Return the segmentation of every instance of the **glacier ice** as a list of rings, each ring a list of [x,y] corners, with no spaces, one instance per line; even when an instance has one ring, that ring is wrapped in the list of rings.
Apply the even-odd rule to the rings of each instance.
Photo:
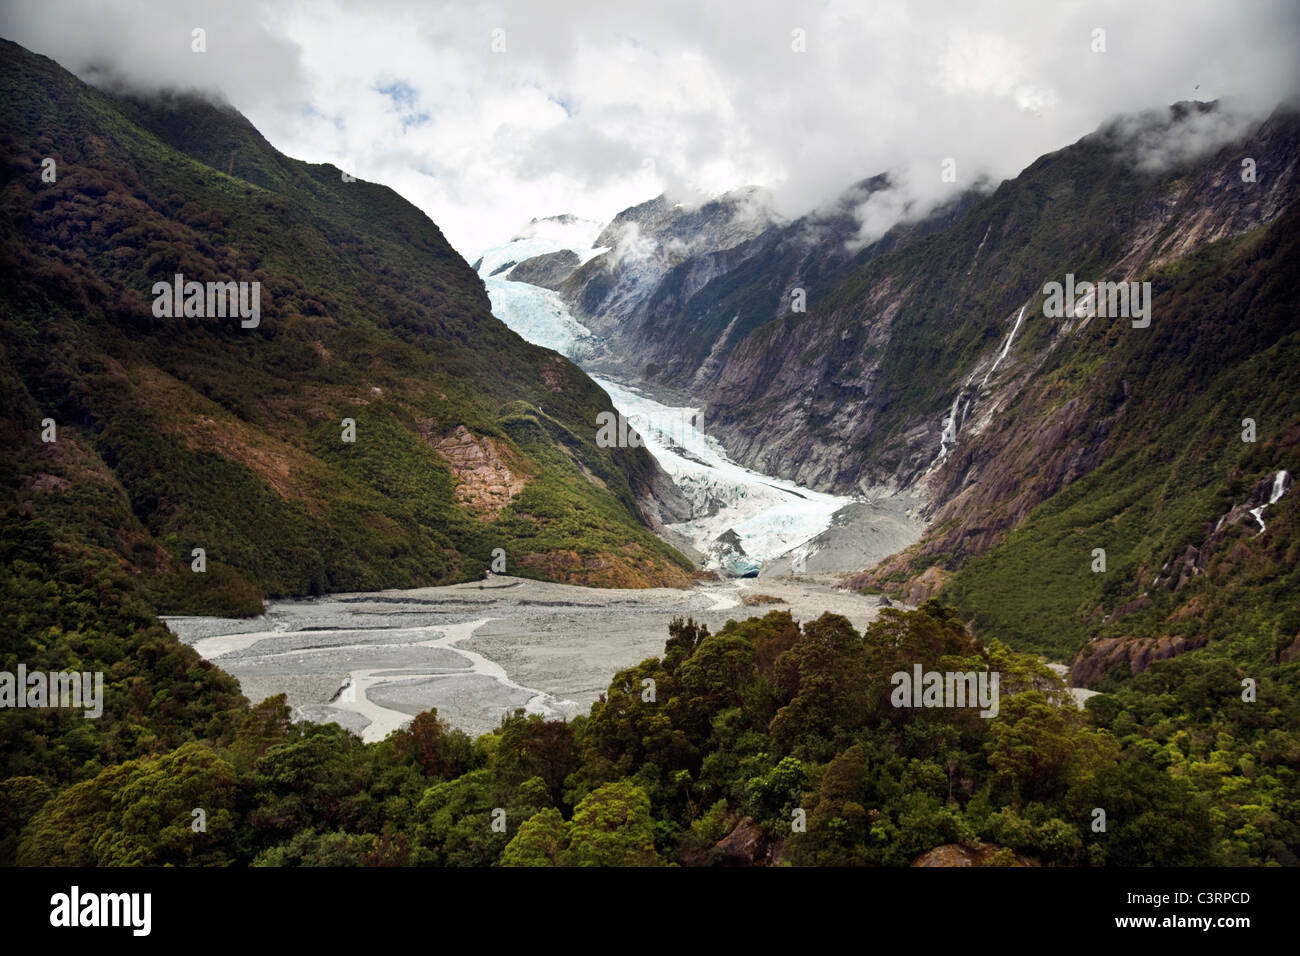
[[[833,514],[852,502],[852,498],[813,491],[788,481],[749,470],[730,460],[719,443],[700,429],[701,409],[668,406],[602,378],[594,379],[642,437],[647,448],[692,503],[694,519],[671,527],[687,536],[702,551],[708,553],[715,539],[730,529],[739,539],[745,555],[711,555],[708,566],[741,575],[756,572],[761,564],[804,544],[830,526]]]
[[[573,317],[558,295],[550,290],[526,283],[507,280],[502,276],[484,278],[484,283],[491,301],[493,313],[514,331],[530,343],[554,350],[577,362],[594,350],[597,342],[591,332]]]
[[[830,526],[832,515],[855,499],[812,491],[790,482],[751,471],[731,461],[717,441],[703,432],[701,408],[668,406],[609,380],[594,379],[610,395],[613,405],[644,440],[644,444],[692,504],[692,520],[670,527],[686,536],[706,557],[706,567],[740,577],[756,573],[763,563],[806,544]],[[558,294],[537,286],[489,274],[501,264],[567,248],[588,259],[602,251],[589,248],[573,238],[580,233],[575,226],[564,237],[573,245],[563,245],[553,236],[529,235],[485,252],[479,267],[495,315],[525,340],[556,351],[580,363],[595,352],[600,343],[590,330],[574,318]],[[731,547],[715,545],[718,538],[730,530],[740,542],[741,554]]]

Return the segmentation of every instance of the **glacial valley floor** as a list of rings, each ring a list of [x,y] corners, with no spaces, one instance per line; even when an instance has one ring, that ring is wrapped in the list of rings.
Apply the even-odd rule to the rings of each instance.
[[[673,617],[692,617],[716,632],[730,617],[739,619],[787,609],[800,621],[812,620],[827,611],[845,615],[859,631],[878,614],[877,599],[835,589],[838,578],[813,573],[702,583],[691,589],[597,589],[493,575],[488,580],[441,587],[269,602],[263,616],[244,620],[202,617],[167,617],[168,626],[203,656],[239,680],[244,693],[254,703],[282,692],[298,717],[323,722],[337,721],[371,741],[381,740],[416,714],[435,706],[443,719],[473,735],[491,731],[506,713],[520,707],[552,717],[572,717],[589,709],[619,670],[662,654]],[[776,600],[747,606],[742,602],[759,594]]]

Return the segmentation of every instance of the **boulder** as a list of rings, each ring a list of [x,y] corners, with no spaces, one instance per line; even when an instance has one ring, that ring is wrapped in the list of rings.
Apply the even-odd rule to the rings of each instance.
[[[730,833],[714,846],[720,864],[726,866],[754,866],[767,865],[770,861],[770,849],[769,842],[758,823],[752,817],[744,817]]]

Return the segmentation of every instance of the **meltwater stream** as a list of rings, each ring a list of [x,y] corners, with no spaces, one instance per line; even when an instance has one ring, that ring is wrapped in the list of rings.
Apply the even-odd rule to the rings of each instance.
[[[180,639],[239,680],[242,690],[254,703],[283,692],[296,718],[342,724],[370,742],[381,740],[417,714],[435,707],[443,720],[474,735],[495,729],[503,715],[518,708],[554,719],[586,712],[619,670],[662,653],[671,619],[690,616],[715,630],[735,615],[750,581],[701,582],[691,589],[593,589],[492,575],[485,581],[445,587],[269,602],[263,616],[250,620],[186,617],[164,619]],[[853,499],[820,493],[740,467],[699,426],[699,409],[668,406],[616,382],[597,379],[621,414],[692,503],[694,518],[674,528],[693,542],[713,566],[737,576],[753,573],[766,561],[792,551],[805,555],[811,539],[829,526],[833,515]],[[560,248],[575,248],[582,259],[596,253],[576,242],[556,243],[533,236],[485,254],[479,266],[496,315],[527,340],[579,361],[599,344],[553,291],[504,278],[508,264]],[[810,620],[827,611],[845,615],[860,629],[877,615],[876,601],[802,577],[764,580],[762,591],[799,619]],[[727,547],[714,545],[725,534]]]
[[[367,743],[380,740],[421,712],[436,708],[440,719],[473,735],[492,731],[505,714],[519,708],[554,720],[586,712],[618,671],[663,653],[671,620],[690,617],[716,631],[729,617],[746,616],[738,610],[751,581],[703,582],[690,589],[598,589],[493,575],[485,581],[430,588],[272,601],[259,618],[164,617],[179,639],[240,681],[241,691],[254,703],[284,693],[295,718],[337,723],[360,734]],[[845,615],[861,630],[878,612],[875,600],[810,580],[765,582],[762,587],[800,620],[811,620],[826,611]]]

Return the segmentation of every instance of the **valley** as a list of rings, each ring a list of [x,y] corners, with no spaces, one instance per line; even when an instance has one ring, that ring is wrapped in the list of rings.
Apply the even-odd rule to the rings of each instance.
[[[739,577],[797,573],[848,574],[909,546],[919,539],[924,524],[914,516],[923,502],[884,488],[853,496],[829,494],[737,465],[718,440],[708,435],[702,408],[666,404],[650,396],[665,388],[625,382],[638,363],[634,355],[611,369],[611,348],[573,316],[563,299],[552,290],[510,279],[506,267],[567,252],[572,254],[570,270],[604,252],[592,228],[579,229],[569,216],[556,221],[534,222],[522,237],[485,252],[476,262],[492,302],[494,314],[530,343],[558,351],[579,364],[600,357],[607,376],[622,373],[624,381],[614,381],[592,368],[593,377],[689,503],[689,514],[663,528],[665,539],[695,557],[704,569]],[[872,545],[858,552],[853,545],[864,537],[875,538]],[[677,389],[670,398],[690,400],[689,393]],[[860,507],[869,499],[877,503],[871,508]]]
[[[738,581],[700,584],[691,589],[593,589],[492,574],[486,581],[436,588],[337,595],[308,601],[272,601],[263,615],[250,619],[168,617],[163,619],[181,641],[237,679],[252,704],[283,692],[297,719],[338,723],[374,743],[432,707],[446,723],[475,736],[494,731],[504,716],[516,708],[550,719],[570,719],[590,710],[618,672],[661,654],[671,620],[686,617],[717,631],[730,619],[779,608],[807,620],[831,610],[863,629],[878,616],[877,600],[835,589],[833,579],[810,575],[762,582]],[[760,596],[752,610],[743,600]]]
[[[1075,69],[1045,73],[1008,42],[961,51],[961,32],[825,20],[786,51],[788,32],[648,37],[616,10],[565,22],[496,29],[477,55],[403,17],[346,32],[383,43],[365,71],[336,53],[326,24],[268,23],[285,76],[223,91],[232,36],[212,25],[212,53],[130,83],[71,49],[72,67],[17,42],[0,38],[0,674],[94,676],[93,715],[41,704],[0,709],[0,865],[281,867],[404,866],[928,866],[940,860],[1013,867],[1300,867],[1300,214],[1300,85],[1251,101],[1180,63],[1218,55],[1215,42],[1171,46],[1164,83],[1125,83],[1130,45],[1115,43],[1113,91]],[[824,97],[847,69],[904,70],[860,53],[878,28],[936,81]],[[1022,18],[1094,66],[1071,16]],[[457,8],[457,39],[486,29]],[[366,141],[357,172],[339,158]],[[849,59],[822,58],[845,34]]]

